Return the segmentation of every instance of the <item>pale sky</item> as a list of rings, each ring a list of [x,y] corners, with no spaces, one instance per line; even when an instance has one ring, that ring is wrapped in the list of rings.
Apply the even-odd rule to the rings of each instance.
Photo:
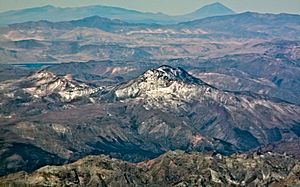
[[[73,7],[93,5],[101,5],[114,6],[137,10],[147,12],[162,12],[166,14],[173,15],[177,15],[189,13],[205,5],[210,3],[219,2],[232,9],[237,12],[241,12],[250,11],[267,13],[293,13],[300,14],[300,0],[217,0],[219,1],[213,0],[0,0],[0,12],[11,10],[27,8],[39,6],[50,5],[61,7]]]

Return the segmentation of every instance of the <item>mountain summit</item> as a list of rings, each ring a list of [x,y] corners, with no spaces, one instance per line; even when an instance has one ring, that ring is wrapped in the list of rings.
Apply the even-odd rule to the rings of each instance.
[[[183,69],[179,67],[178,68],[174,68],[170,66],[166,65],[164,65],[154,69],[152,69],[145,72],[141,77],[143,80],[148,81],[162,82],[167,84],[172,82],[174,81],[183,82],[189,84],[198,84],[203,83],[201,80],[194,77],[187,72]]]
[[[224,140],[244,150],[249,150],[267,142],[272,142],[274,137],[271,138],[265,134],[275,133],[279,135],[274,138],[277,140],[281,140],[283,136],[280,129],[284,126],[288,129],[292,129],[296,121],[300,120],[299,116],[300,108],[297,106],[260,95],[246,92],[233,92],[221,90],[207,84],[201,80],[196,78],[189,74],[181,68],[174,68],[167,66],[163,66],[149,70],[140,76],[126,83],[119,85],[113,90],[116,99],[124,103],[140,103],[147,111],[158,110],[166,113],[185,114],[191,120],[190,124],[194,124],[197,129],[205,135]],[[260,114],[266,109],[271,111],[267,114]],[[201,121],[204,119],[210,119],[203,123]],[[295,136],[294,132],[291,136]]]
[[[215,3],[204,6],[201,8],[189,14],[184,15],[185,18],[188,19],[200,19],[208,17],[218,16],[234,14],[236,13],[231,9],[227,7],[222,4],[217,2],[218,3]]]
[[[183,93],[187,92],[185,96],[189,96],[192,92],[191,89],[197,88],[197,86],[206,84],[201,80],[194,77],[181,68],[175,68],[165,65],[147,71],[136,79],[130,81],[118,87],[115,93],[117,98],[131,98],[139,96],[145,96],[157,98],[158,97],[162,97],[170,95],[175,96],[175,95],[179,98],[184,98]]]

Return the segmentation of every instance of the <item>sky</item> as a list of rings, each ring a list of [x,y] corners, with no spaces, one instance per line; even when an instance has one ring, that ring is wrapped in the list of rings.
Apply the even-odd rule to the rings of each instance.
[[[20,9],[34,7],[47,5],[51,5],[61,7],[73,7],[93,5],[101,5],[114,6],[131,9],[137,10],[145,12],[160,12],[171,15],[179,15],[188,13],[192,12],[201,7],[208,4],[219,2],[232,9],[237,12],[242,12],[249,11],[265,13],[291,13],[300,14],[300,0],[217,0],[219,1],[213,0],[0,0],[0,11],[3,12],[3,11]]]

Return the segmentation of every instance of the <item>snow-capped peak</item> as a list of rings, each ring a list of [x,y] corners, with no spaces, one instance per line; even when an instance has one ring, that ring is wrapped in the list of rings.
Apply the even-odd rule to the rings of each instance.
[[[152,100],[150,103],[154,100],[155,101],[164,100],[166,104],[168,100],[169,101],[182,101],[186,101],[192,98],[197,91],[201,87],[210,87],[209,85],[187,73],[186,71],[181,68],[175,68],[168,66],[164,65],[154,69],[149,70],[137,78],[130,81],[115,88],[114,94],[117,99],[121,99],[134,98],[146,100]]]
[[[44,69],[39,71],[28,77],[25,81],[29,81],[31,83],[29,87],[24,88],[24,91],[31,94],[35,97],[42,97],[50,95],[54,93],[56,93],[60,95],[63,101],[70,101],[78,97],[86,96],[97,91],[98,89],[90,86],[84,83],[74,80],[70,74],[68,74],[65,76],[58,76],[51,72],[47,70]]]

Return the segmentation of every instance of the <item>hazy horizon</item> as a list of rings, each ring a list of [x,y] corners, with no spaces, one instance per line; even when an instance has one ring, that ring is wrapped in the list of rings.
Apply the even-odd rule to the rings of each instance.
[[[186,0],[184,3],[180,0],[143,0],[142,4],[139,0],[84,0],[86,1],[78,0],[69,0],[65,1],[55,0],[12,0],[8,1],[0,0],[0,12],[6,12],[4,11],[23,9],[43,6],[50,5],[63,8],[68,7],[76,7],[96,5],[110,6],[123,8],[135,10],[145,12],[159,12],[170,15],[180,15],[189,13],[194,11],[206,5],[218,2],[239,13],[248,11],[264,13],[285,13],[300,14],[300,0],[289,0],[283,1],[265,0],[262,2],[259,0],[221,0],[217,1],[213,0]]]

